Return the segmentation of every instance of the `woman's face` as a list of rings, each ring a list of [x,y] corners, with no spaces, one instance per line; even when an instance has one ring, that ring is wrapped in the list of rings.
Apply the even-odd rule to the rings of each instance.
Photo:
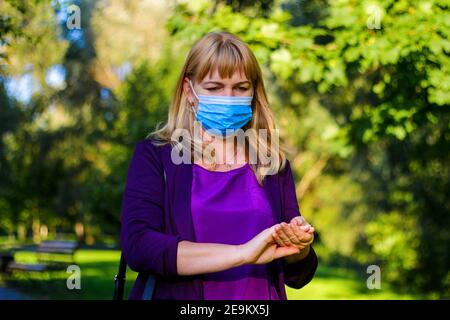
[[[236,72],[233,74],[231,78],[222,78],[217,70],[214,72],[210,73],[202,80],[198,83],[193,80],[192,84],[197,95],[227,96],[252,96],[254,90],[251,81],[248,80],[244,73]],[[197,105],[197,100],[191,89],[189,82],[189,78],[185,78],[183,89],[185,94],[187,97],[190,105]],[[210,142],[214,141],[214,136],[209,136],[201,126],[201,132],[202,130],[204,140]]]
[[[243,73],[237,72],[234,73],[231,78],[221,78],[217,70],[214,72],[209,74],[202,80],[198,83],[194,81],[192,84],[197,95],[231,96],[252,96],[253,92],[253,86]],[[185,94],[187,95],[191,103],[196,100],[194,95],[189,85],[189,79],[186,78],[184,85]]]

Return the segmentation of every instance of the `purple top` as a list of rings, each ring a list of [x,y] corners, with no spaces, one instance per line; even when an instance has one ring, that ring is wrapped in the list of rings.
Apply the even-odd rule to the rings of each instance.
[[[139,273],[128,299],[142,299],[149,273],[156,278],[152,300],[203,300],[203,275],[182,276],[177,273],[177,257],[178,243],[183,240],[196,242],[191,211],[191,195],[194,165],[189,163],[173,163],[172,158],[172,144],[167,144],[161,147],[156,147],[150,139],[136,143],[130,162],[123,196],[121,226],[122,251],[128,265],[133,270]],[[276,223],[283,221],[288,222],[294,217],[300,214],[295,191],[295,184],[289,161],[286,161],[286,167],[276,175],[267,176],[264,180],[263,188],[271,207]],[[283,258],[277,259],[266,265],[275,281],[280,301],[286,299],[285,285],[298,289],[310,282],[316,271],[318,263],[317,256],[312,246],[309,255],[300,261],[288,261]]]
[[[247,242],[263,230],[275,224],[272,211],[263,188],[259,186],[256,178],[249,164],[225,172],[211,171],[195,163],[193,167],[192,194],[191,206],[193,222],[197,241],[203,243],[219,243],[235,245]],[[219,272],[205,274],[203,284],[204,300],[279,300],[276,288],[270,278],[270,274],[267,265],[253,265],[245,265]]]

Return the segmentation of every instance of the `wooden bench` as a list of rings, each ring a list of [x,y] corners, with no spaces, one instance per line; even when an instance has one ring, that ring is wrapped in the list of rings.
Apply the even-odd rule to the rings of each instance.
[[[74,263],[74,255],[79,246],[76,241],[50,240],[44,241],[33,251],[37,254],[38,263],[34,264],[25,263],[21,263],[11,260],[6,267],[6,272],[19,271],[28,272],[35,271],[40,272],[48,270],[59,270],[67,268],[67,266]],[[18,251],[24,251],[19,249]]]

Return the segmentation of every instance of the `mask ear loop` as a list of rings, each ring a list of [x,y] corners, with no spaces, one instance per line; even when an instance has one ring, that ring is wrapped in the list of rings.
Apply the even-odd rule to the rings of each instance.
[[[191,81],[191,79],[189,79],[189,83],[192,91],[197,99],[199,100],[199,98],[195,91],[193,87],[193,85]]]
[[[194,95],[197,99],[198,101],[199,99],[199,98],[195,91],[193,87],[193,85],[191,81],[191,79],[189,79],[189,84]],[[195,115],[196,115],[196,112],[194,108],[193,103],[191,104],[191,108]]]

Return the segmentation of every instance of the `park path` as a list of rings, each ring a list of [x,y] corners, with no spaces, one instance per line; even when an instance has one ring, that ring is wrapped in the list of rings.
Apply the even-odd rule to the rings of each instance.
[[[31,299],[31,298],[20,292],[16,290],[9,288],[0,286],[0,300],[26,300]]]

